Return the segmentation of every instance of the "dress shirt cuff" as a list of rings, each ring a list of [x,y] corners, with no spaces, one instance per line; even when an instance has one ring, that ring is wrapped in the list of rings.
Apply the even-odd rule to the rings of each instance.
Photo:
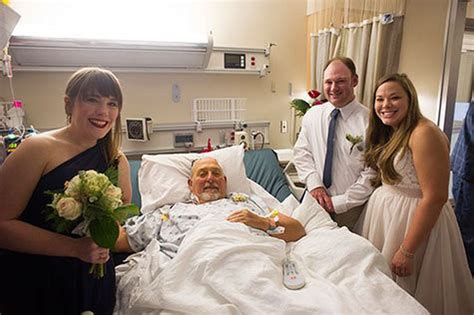
[[[345,199],[347,199],[345,194],[343,194],[341,195],[333,196],[331,199],[333,204],[334,210],[336,214],[344,213],[344,212],[348,211],[347,200]]]
[[[314,189],[318,187],[324,187],[324,185],[322,181],[317,174],[313,173],[307,177],[306,183],[306,187],[310,193],[313,189]]]

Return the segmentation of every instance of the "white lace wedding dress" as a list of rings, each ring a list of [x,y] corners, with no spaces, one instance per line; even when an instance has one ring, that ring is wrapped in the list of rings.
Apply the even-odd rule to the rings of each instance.
[[[437,221],[429,237],[416,252],[415,259],[415,269],[412,275],[408,277],[398,277],[394,275],[394,280],[403,288],[411,294],[433,314],[472,314],[474,310],[474,286],[473,279],[469,270],[458,225],[452,207],[447,203],[443,208]],[[422,195],[413,163],[411,152],[407,151],[403,157],[398,156],[395,160],[395,169],[401,176],[401,182],[395,185],[383,185],[375,190],[368,202],[357,228],[358,233],[372,242],[382,253],[389,264],[404,238],[413,217],[417,205]]]

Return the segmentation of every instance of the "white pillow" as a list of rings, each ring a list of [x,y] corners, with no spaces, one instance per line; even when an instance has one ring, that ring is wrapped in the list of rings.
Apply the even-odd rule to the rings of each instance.
[[[337,228],[337,223],[333,221],[327,211],[324,210],[308,192],[303,199],[302,203],[297,207],[294,210],[291,216],[299,221],[304,227],[306,232],[309,233],[314,230],[323,228],[332,229]]]
[[[222,167],[227,180],[227,192],[235,192],[250,193],[250,189],[246,174],[243,160],[244,154],[243,146],[234,146],[217,150],[201,154],[195,153],[181,154],[143,155],[141,166],[138,172],[138,179],[139,189],[141,196],[142,207],[141,212],[146,213],[150,212],[166,204],[173,204],[177,202],[189,200],[190,194],[187,182],[190,176],[191,170],[191,164],[193,160],[205,157],[212,157],[216,159]]]

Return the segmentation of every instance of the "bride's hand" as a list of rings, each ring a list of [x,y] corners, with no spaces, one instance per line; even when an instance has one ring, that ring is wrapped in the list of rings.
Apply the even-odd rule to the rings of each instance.
[[[410,258],[403,254],[399,248],[392,259],[391,266],[391,268],[392,272],[398,276],[402,277],[406,277],[411,275],[413,270],[413,258]]]

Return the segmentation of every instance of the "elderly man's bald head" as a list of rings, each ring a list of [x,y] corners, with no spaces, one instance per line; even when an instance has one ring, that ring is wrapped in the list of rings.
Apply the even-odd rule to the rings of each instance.
[[[217,200],[225,197],[227,193],[226,188],[227,180],[221,167],[216,159],[209,157],[196,160],[192,163],[191,176],[188,181],[188,185],[191,192],[198,198],[198,202],[201,203]]]

